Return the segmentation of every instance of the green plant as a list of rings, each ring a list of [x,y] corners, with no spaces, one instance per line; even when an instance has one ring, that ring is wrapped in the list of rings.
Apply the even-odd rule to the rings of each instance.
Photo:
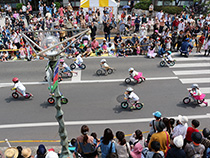
[[[24,4],[21,3],[17,3],[16,5],[16,9],[19,11],[21,8],[22,10],[22,5]]]
[[[56,9],[59,9],[61,5],[60,2],[55,2],[56,6]]]
[[[174,6],[155,6],[154,10],[157,11],[164,10],[162,11],[170,14],[174,14],[181,13],[182,10],[183,12],[183,8],[182,7]]]
[[[139,0],[141,1],[134,6],[136,8],[134,9],[139,9],[148,10],[149,7],[152,2],[151,0]]]

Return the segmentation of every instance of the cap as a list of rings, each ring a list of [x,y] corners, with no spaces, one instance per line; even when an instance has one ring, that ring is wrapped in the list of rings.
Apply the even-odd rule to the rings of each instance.
[[[153,116],[160,118],[162,115],[159,111],[157,111],[153,113]]]
[[[186,116],[178,115],[178,120],[183,124],[184,124],[188,122],[188,118]]]
[[[202,136],[200,132],[193,132],[191,136],[192,139],[195,143],[200,144],[202,139]]]
[[[180,136],[176,136],[173,140],[174,145],[178,148],[182,148],[184,142],[183,139],[182,135],[178,135]]]

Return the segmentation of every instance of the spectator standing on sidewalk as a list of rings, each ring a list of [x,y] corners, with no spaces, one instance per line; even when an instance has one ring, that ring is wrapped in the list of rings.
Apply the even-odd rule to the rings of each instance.
[[[110,32],[112,28],[112,26],[108,23],[107,23],[104,28],[104,32],[106,41],[110,42]]]
[[[199,37],[197,50],[196,52],[198,53],[202,53],[200,52],[202,47],[204,43],[205,37],[203,32],[200,38]]]
[[[94,38],[95,38],[97,29],[97,28],[94,24],[94,22],[91,22],[91,25],[89,27],[91,30],[91,35],[90,33],[91,37],[92,42]]]

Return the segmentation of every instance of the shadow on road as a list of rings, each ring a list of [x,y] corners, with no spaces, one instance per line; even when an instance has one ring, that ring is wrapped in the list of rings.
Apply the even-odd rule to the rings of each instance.
[[[46,100],[46,102],[40,104],[41,107],[43,108],[54,107],[54,104],[49,104]]]
[[[21,101],[21,102],[24,101],[30,101],[32,99],[27,99],[23,97],[18,97],[20,98],[15,99],[12,97],[7,97],[9,98],[5,98],[6,103],[9,103],[14,101],[14,102],[18,101],[16,102]]]
[[[127,112],[131,112],[133,111],[129,109],[131,108],[124,109],[119,105],[116,105],[113,109],[115,114],[116,113]]]
[[[183,102],[179,102],[181,103],[177,104],[178,107],[187,108],[192,107],[190,108],[195,108],[200,106],[197,104],[190,103],[188,104],[184,104]]]

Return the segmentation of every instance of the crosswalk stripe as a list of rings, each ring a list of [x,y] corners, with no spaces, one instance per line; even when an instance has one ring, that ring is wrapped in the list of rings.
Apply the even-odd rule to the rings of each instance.
[[[200,87],[199,89],[202,93],[206,94],[210,94],[210,87]],[[192,88],[187,88],[189,90]]]
[[[77,81],[81,81],[81,70],[75,70],[78,74],[73,76],[72,79],[72,81],[76,82]]]
[[[181,58],[173,58],[174,60],[179,61],[203,61],[208,60],[209,62],[210,58],[208,57],[202,57],[188,58],[183,58],[179,57]]]
[[[183,84],[187,84],[198,83],[210,83],[210,78],[183,78],[185,79],[180,79],[180,80]]]
[[[182,71],[174,71],[172,72],[176,75],[192,75],[205,74],[210,74],[210,70],[186,70]]]
[[[168,67],[171,68],[182,68],[195,67],[210,67],[210,63],[192,63],[178,64],[177,63],[173,66]]]

